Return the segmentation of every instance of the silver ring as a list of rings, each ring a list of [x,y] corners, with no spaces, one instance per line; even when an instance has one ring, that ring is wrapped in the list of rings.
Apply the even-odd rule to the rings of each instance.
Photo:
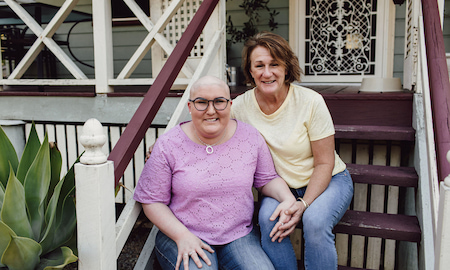
[[[190,251],[188,255],[191,256],[193,254],[192,250],[191,253]]]
[[[282,222],[280,222],[281,226],[286,225]]]
[[[185,253],[184,256],[189,256],[188,253]]]

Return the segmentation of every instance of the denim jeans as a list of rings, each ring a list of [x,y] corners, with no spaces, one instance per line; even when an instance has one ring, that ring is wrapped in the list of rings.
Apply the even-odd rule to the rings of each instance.
[[[332,231],[334,227],[340,220],[346,211],[350,204],[353,196],[353,183],[349,172],[346,170],[333,176],[328,187],[310,206],[303,214],[302,218],[305,249],[304,256],[305,270],[325,269],[330,270],[337,269],[337,254],[335,246],[335,237]],[[279,203],[271,197],[264,197],[261,204],[261,208],[259,214],[259,223],[261,230],[261,243],[264,250],[268,255],[277,270],[288,270],[297,269],[295,254],[290,239],[285,239],[280,243],[271,241],[269,234],[275,224],[279,220],[270,221],[269,218]],[[295,197],[303,197],[307,187],[297,189],[291,189]]]
[[[204,250],[211,262],[211,266],[209,266],[199,257],[202,263],[202,270],[228,270],[232,269],[239,270],[275,270],[270,260],[261,247],[260,242],[260,237],[257,229],[254,228],[249,234],[236,240],[224,245],[211,245],[215,253],[210,253]],[[175,242],[160,231],[159,231],[156,237],[155,244],[156,256],[163,270],[175,269],[178,252],[177,246]],[[189,264],[189,270],[194,270],[199,269],[190,257]],[[180,270],[184,269],[183,263],[181,263]]]

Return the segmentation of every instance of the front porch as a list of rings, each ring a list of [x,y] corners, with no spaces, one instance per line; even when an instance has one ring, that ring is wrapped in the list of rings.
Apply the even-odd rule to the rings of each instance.
[[[116,231],[107,237],[115,240],[115,246],[102,247],[90,254],[82,247],[88,243],[80,243],[80,260],[85,268],[89,262],[98,263],[95,252],[106,253],[119,260],[128,236],[140,214],[140,208],[130,200],[133,189],[142,169],[146,150],[165,130],[188,118],[185,112],[187,95],[191,83],[204,74],[212,74],[225,79],[225,58],[224,1],[204,1],[208,6],[208,12],[199,9],[199,18],[209,12],[213,14],[204,32],[201,56],[189,54],[197,39],[190,36],[201,35],[198,30],[207,23],[204,19],[193,27],[195,31],[188,32],[185,43],[180,41],[174,48],[161,33],[183,1],[164,2],[166,10],[152,15],[152,20],[138,8],[134,0],[124,0],[145,28],[147,36],[117,75],[112,68],[111,17],[102,10],[110,10],[109,1],[93,1],[92,12],[94,18],[95,78],[90,78],[63,54],[58,54],[62,63],[76,79],[22,79],[23,71],[33,60],[44,43],[54,52],[61,53],[52,40],[53,33],[67,12],[62,12],[59,18],[44,28],[37,27],[18,6],[17,1],[3,0],[18,10],[34,27],[33,32],[40,38],[22,63],[6,78],[0,78],[3,88],[0,92],[0,119],[24,120],[27,124],[17,127],[27,134],[30,121],[35,121],[41,136],[47,131],[51,140],[56,141],[63,152],[64,166],[69,167],[85,149],[78,141],[85,120],[96,117],[101,123],[109,141],[101,148],[115,163],[114,182],[125,186],[106,208],[113,211],[114,199],[117,204],[129,203],[122,212],[116,214]],[[327,102],[336,126],[336,149],[353,174],[355,185],[355,197],[345,219],[336,227],[340,269],[432,269],[439,254],[435,246],[438,215],[438,180],[435,159],[430,100],[427,78],[424,34],[418,31],[419,54],[414,61],[418,62],[414,73],[414,92],[407,90],[397,93],[360,92],[360,83],[309,83],[305,85],[321,93]],[[152,67],[153,74],[160,74],[155,78],[131,78],[131,74],[151,46],[157,43],[161,46],[152,53],[152,62],[158,63],[158,68]],[[291,238],[300,261],[304,252],[300,228]],[[142,258],[136,263],[135,270],[147,267],[148,249],[144,249]],[[63,6],[65,11],[87,1],[67,0]],[[83,216],[79,225],[88,229],[88,217]],[[231,88],[234,96],[244,91],[246,87]],[[139,127],[139,132],[130,134],[126,126]],[[418,17],[412,18],[421,30],[422,25]],[[134,119],[134,115],[145,115],[148,119]],[[149,229],[148,223],[139,219],[141,225]],[[159,1],[151,1],[152,5],[160,7]],[[388,222],[400,220],[394,227]],[[412,3],[419,5],[418,1],[407,1],[408,5]],[[107,224],[108,233],[114,224]],[[184,74],[177,77],[179,70]],[[183,65],[186,58],[189,64]],[[218,7],[211,11],[218,2]]]
[[[412,220],[413,230],[406,229],[404,215],[415,216],[415,201],[414,194],[418,188],[417,175],[413,168],[413,159],[415,131],[412,127],[413,94],[409,92],[399,93],[358,93],[360,87],[356,84],[309,86],[323,95],[329,107],[336,125],[336,148],[343,160],[347,163],[355,181],[355,195],[351,209],[358,212],[351,212],[337,229],[337,244],[339,255],[339,265],[362,269],[416,269],[418,263],[417,259],[406,261],[400,260],[418,253],[421,232],[416,218]],[[42,137],[45,131],[49,133],[50,139],[56,141],[64,153],[66,166],[70,165],[83,150],[77,138],[82,132],[83,121],[73,121],[83,116],[85,109],[99,102],[110,105],[116,103],[128,108],[133,100],[138,104],[142,101],[143,93],[121,93],[119,97],[112,95],[89,97],[82,97],[66,93],[59,95],[55,92],[36,92],[30,96],[4,91],[0,100],[6,104],[19,106],[27,99],[33,100],[27,103],[46,108],[48,117],[53,110],[60,112],[58,118],[67,118],[67,122],[56,122],[54,118],[36,122],[38,131]],[[175,106],[182,97],[169,94],[155,118],[154,122],[139,145],[120,182],[128,189],[122,188],[116,198],[116,203],[123,204],[130,200],[134,186],[142,170],[146,150],[165,129]],[[111,112],[114,117],[102,122],[109,141],[103,147],[104,153],[110,153],[126,128],[127,120],[122,123],[116,123],[126,116],[127,111],[115,106],[111,107],[122,112],[121,116]],[[299,228],[292,238],[299,260],[301,260],[303,251],[301,232]],[[396,220],[395,216],[358,216],[362,213],[400,214],[400,226],[383,223]],[[142,235],[129,237],[145,237],[149,234],[150,224],[140,219],[134,227],[142,234],[142,226],[149,230]],[[88,114],[103,117],[101,113],[106,107],[99,106]],[[128,256],[129,252],[123,251],[118,254],[118,264],[128,264],[121,257]],[[21,113],[30,115],[34,111],[34,107],[20,109]],[[137,243],[131,243],[127,240],[123,250],[135,248]],[[234,96],[243,88],[233,90]],[[37,114],[36,118],[45,116]],[[121,215],[117,211],[117,218]]]

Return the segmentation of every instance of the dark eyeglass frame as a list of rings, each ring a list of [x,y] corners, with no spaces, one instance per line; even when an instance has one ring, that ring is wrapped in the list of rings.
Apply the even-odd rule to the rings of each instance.
[[[198,97],[194,99],[189,99],[189,101],[193,103],[196,110],[200,111],[204,111],[208,109],[210,102],[212,102],[213,106],[216,111],[222,111],[226,109],[228,105],[229,101],[231,101],[231,99],[228,99],[224,97],[219,97],[215,98],[212,100],[208,100],[204,98]],[[201,100],[202,101],[207,102],[206,108],[202,110],[197,108],[196,103],[197,100]],[[224,108],[222,109],[217,109],[215,104],[216,103],[214,102],[218,100],[226,101],[226,104]]]

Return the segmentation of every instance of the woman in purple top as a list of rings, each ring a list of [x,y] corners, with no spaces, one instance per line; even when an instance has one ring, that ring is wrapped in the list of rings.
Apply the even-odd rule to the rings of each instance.
[[[252,187],[256,188],[266,196],[272,197],[281,203],[273,214],[271,219],[279,218],[280,222],[287,222],[297,217],[289,215],[288,209],[295,206],[295,199],[285,182],[276,173],[271,156],[265,141],[256,129],[245,123],[230,119],[231,100],[228,86],[218,78],[208,76],[200,79],[192,87],[188,108],[192,117],[192,121],[182,123],[161,136],[155,144],[150,157],[145,166],[136,188],[134,196],[135,200],[141,202],[146,216],[160,229],[156,238],[155,249],[158,260],[164,269],[260,269],[274,269],[273,265],[261,247],[259,235],[252,225],[254,206]]]

